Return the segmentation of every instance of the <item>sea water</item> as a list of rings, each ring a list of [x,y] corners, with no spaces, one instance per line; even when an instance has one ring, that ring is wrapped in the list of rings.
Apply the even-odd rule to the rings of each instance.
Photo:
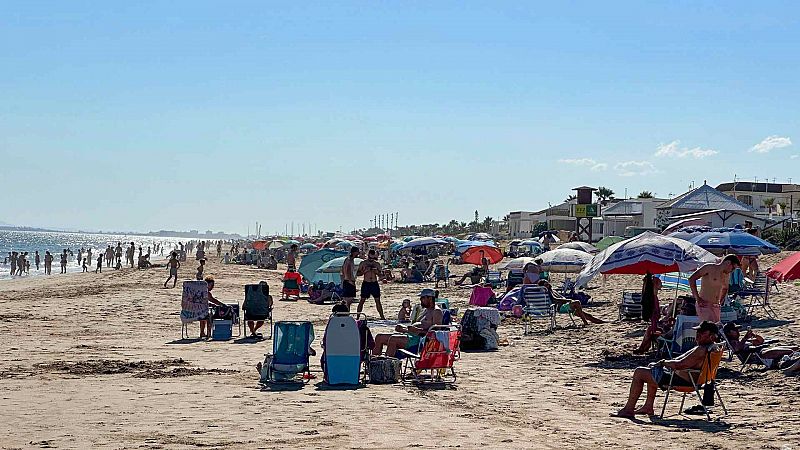
[[[82,257],[86,257],[86,250],[91,249],[93,261],[87,261],[88,269],[93,272],[96,266],[96,259],[99,254],[104,252],[109,244],[114,249],[120,242],[124,250],[134,241],[137,247],[135,258],[138,257],[138,247],[142,246],[143,254],[147,254],[147,246],[151,248],[151,262],[162,258],[160,254],[156,255],[153,250],[155,243],[160,243],[164,250],[164,255],[168,255],[169,251],[178,247],[179,242],[185,243],[192,239],[177,237],[147,236],[119,234],[100,234],[68,232],[12,231],[6,230],[0,230],[0,280],[11,279],[10,268],[10,263],[6,261],[9,252],[28,252],[28,260],[31,265],[30,276],[44,275],[44,257],[46,251],[50,251],[54,258],[51,271],[54,276],[60,273],[60,255],[64,249],[71,250],[73,254],[69,256],[67,268],[68,272],[82,271],[82,261],[77,260],[78,251],[83,247],[84,251]],[[38,250],[40,255],[40,270],[36,270],[34,254]],[[105,260],[103,260],[103,269],[106,269]]]

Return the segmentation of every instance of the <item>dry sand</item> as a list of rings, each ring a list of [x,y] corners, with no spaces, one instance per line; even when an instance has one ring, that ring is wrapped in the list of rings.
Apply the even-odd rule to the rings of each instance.
[[[399,385],[373,385],[351,390],[330,389],[316,380],[299,390],[261,391],[255,366],[271,348],[271,341],[180,342],[180,288],[161,289],[167,274],[163,269],[130,270],[31,278],[0,283],[0,357],[2,448],[418,448],[446,447],[535,448],[658,447],[679,448],[800,448],[800,379],[776,371],[739,373],[737,364],[727,363],[721,371],[720,390],[731,415],[709,424],[700,418],[674,417],[663,420],[643,418],[633,421],[608,416],[624,404],[633,367],[649,362],[648,358],[630,356],[645,326],[640,323],[611,323],[580,328],[568,328],[523,337],[520,324],[505,322],[498,332],[511,343],[492,353],[464,353],[457,365],[459,379],[455,389],[425,390]],[[278,292],[281,273],[210,262],[207,272],[217,277],[216,298],[225,301],[243,301],[243,285],[267,279],[273,293]],[[800,287],[785,284],[773,299],[775,309],[786,321],[754,321],[765,335],[800,344],[797,322]],[[596,304],[587,310],[603,319],[615,320],[621,289],[640,287],[639,277],[615,276],[604,286],[591,291]],[[315,323],[317,352],[330,307],[276,301],[275,320],[310,319]],[[394,317],[403,297],[413,297],[423,285],[384,284],[386,313]],[[463,309],[470,290],[451,286],[442,293]],[[182,279],[192,278],[197,264],[190,260],[179,272]],[[667,410],[676,413],[679,401],[671,402]],[[375,316],[374,306],[369,302],[367,312]],[[661,409],[661,392],[655,406]]]

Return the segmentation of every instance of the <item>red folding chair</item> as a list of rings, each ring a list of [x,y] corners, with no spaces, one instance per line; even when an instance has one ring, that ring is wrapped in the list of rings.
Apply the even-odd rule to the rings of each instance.
[[[408,381],[419,385],[430,384],[453,384],[456,380],[456,374],[454,370],[454,363],[460,356],[460,345],[461,333],[457,325],[442,325],[432,327],[420,342],[417,354],[404,349],[399,350],[405,357],[401,380],[404,384]]]

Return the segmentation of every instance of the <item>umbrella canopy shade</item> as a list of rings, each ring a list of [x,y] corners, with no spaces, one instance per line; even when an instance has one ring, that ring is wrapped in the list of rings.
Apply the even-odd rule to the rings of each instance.
[[[495,242],[475,241],[459,241],[456,245],[455,253],[458,255],[463,253],[467,250],[472,247],[485,246],[496,247]]]
[[[505,262],[499,265],[497,269],[501,270],[518,271],[522,271],[526,264],[534,262],[536,258],[532,257],[518,257]]]
[[[625,240],[626,238],[618,236],[607,236],[598,241],[595,246],[599,251],[605,250],[607,248],[612,245]]]
[[[303,257],[298,268],[299,273],[310,282],[314,283],[320,280],[327,283],[332,281],[338,285],[341,281],[338,274],[324,274],[316,272],[322,265],[334,259],[341,257],[346,256],[346,252],[339,251],[328,249],[323,249]],[[334,278],[328,275],[336,275]]]
[[[467,240],[476,241],[491,241],[494,239],[490,234],[481,232],[480,233],[476,233],[472,234],[467,237]]]
[[[596,247],[588,243],[576,241],[577,242],[570,242],[562,245],[557,248],[562,249],[571,249],[583,251],[589,253],[595,253],[599,251]]]
[[[677,231],[681,228],[691,226],[703,226],[707,224],[707,221],[701,218],[687,218],[675,222],[671,224],[664,229],[661,234],[668,235],[673,232]]]
[[[267,248],[268,242],[266,241],[260,240],[258,241],[254,241],[252,245],[252,248],[256,250],[264,250]]]
[[[430,237],[421,237],[406,242],[399,250],[404,250],[419,247],[423,247],[433,245],[443,245],[448,243],[441,239],[434,238]]]
[[[459,239],[452,236],[447,236],[442,239],[448,242],[453,243],[460,241],[459,240]]]
[[[800,252],[796,252],[783,260],[767,271],[767,276],[781,282],[800,279]]]
[[[643,274],[648,273],[655,274],[673,272],[691,272],[704,264],[716,262],[717,258],[706,250],[687,241],[646,231],[636,237],[616,243],[594,256],[591,261],[579,274],[576,281],[578,286],[584,286],[595,276],[600,273],[607,274]]]
[[[291,245],[295,244],[297,245],[301,244],[301,242],[297,240],[293,239],[289,239],[289,240],[284,241],[284,245]]]
[[[314,244],[310,243],[306,243],[299,246],[299,249],[304,250],[317,249],[318,247]]]
[[[341,241],[337,243],[336,243],[334,247],[337,248],[349,249],[354,246],[354,243],[349,241]]]
[[[280,240],[275,240],[271,242],[268,247],[270,249],[278,249],[284,246],[284,242]]]
[[[503,259],[503,254],[497,247],[482,245],[484,246],[476,246],[468,248],[462,255],[462,260],[466,263],[477,265],[482,265],[482,260],[484,257],[488,259],[489,264],[495,264],[499,262]]]
[[[710,251],[734,253],[740,255],[750,255],[771,254],[781,252],[778,247],[758,237],[743,231],[711,231],[699,234],[688,241]]]
[[[583,267],[592,259],[592,255],[586,252],[579,250],[558,248],[541,254],[535,259],[542,259],[541,267],[546,271],[560,273],[575,273],[580,272]]]
[[[413,236],[406,236],[402,238],[402,241],[405,242],[409,242],[412,240],[419,238],[419,236],[415,236],[411,235]]]
[[[342,257],[335,258],[321,265],[316,271],[318,273],[340,273],[342,267],[347,256],[340,256]],[[358,267],[363,260],[360,258],[355,258],[355,269],[357,270]]]

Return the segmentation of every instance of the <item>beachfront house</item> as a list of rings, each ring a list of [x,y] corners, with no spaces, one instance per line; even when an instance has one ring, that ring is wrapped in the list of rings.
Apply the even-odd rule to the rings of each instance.
[[[757,209],[738,200],[704,183],[703,185],[687,192],[673,199],[656,206],[656,226],[663,229],[670,224],[679,220],[694,218],[700,219],[704,224],[714,227],[732,227],[736,225],[746,226],[748,222],[754,226],[763,228],[766,222],[765,218],[756,217]]]
[[[657,206],[669,201],[668,199],[650,198],[637,198],[623,200],[607,206],[601,210],[601,214],[603,221],[603,236],[625,236],[626,230],[630,228],[653,228],[657,227]]]
[[[508,214],[508,230],[510,238],[528,238],[532,237],[532,231],[537,224],[545,220],[543,211],[536,212],[526,211],[513,211]]]
[[[716,189],[725,194],[735,198],[745,204],[754,207],[760,214],[783,216],[791,216],[800,209],[800,184],[780,183],[764,183],[736,181],[719,184]],[[765,204],[765,200],[770,203],[770,198],[772,203],[771,207]]]

